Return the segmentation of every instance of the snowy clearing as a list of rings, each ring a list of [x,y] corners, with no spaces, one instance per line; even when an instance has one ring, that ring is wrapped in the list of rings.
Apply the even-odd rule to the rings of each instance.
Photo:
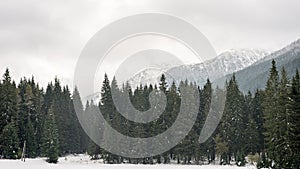
[[[18,160],[0,160],[0,168],[3,169],[75,169],[79,168],[86,169],[187,169],[185,168],[194,169],[256,169],[256,167],[252,165],[248,165],[244,167],[232,166],[209,165],[179,165],[173,164],[163,165],[165,164],[157,165],[144,165],[122,164],[116,164],[112,165],[108,164],[104,164],[100,161],[91,161],[88,156],[84,155],[79,155],[77,156],[69,156],[60,158],[58,164],[48,164],[43,158],[31,159],[27,159],[25,163]]]

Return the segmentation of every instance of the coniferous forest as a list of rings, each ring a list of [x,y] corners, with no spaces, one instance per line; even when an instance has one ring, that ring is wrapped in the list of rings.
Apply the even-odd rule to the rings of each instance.
[[[101,89],[101,101],[98,103],[91,100],[83,104],[80,101],[80,95],[77,89],[73,91],[67,86],[63,86],[57,78],[44,89],[33,78],[23,78],[17,83],[13,81],[8,69],[4,72],[0,84],[0,158],[10,159],[46,157],[49,163],[57,163],[58,157],[70,154],[88,153],[92,159],[103,159],[105,163],[112,164],[121,163],[144,164],[152,164],[169,163],[175,161],[179,164],[191,164],[200,165],[213,163],[222,165],[233,164],[243,166],[248,162],[256,164],[258,168],[300,168],[300,79],[298,70],[296,70],[292,78],[288,78],[284,68],[279,70],[273,60],[268,79],[264,90],[257,89],[255,93],[241,93],[238,82],[233,74],[230,80],[225,83],[225,90],[218,87],[213,88],[209,78],[204,86],[198,86],[200,103],[197,119],[192,129],[180,143],[169,151],[154,157],[141,159],[130,159],[114,155],[102,149],[90,140],[81,127],[77,118],[73,102],[79,101],[80,109],[87,114],[94,109],[100,109],[107,121],[118,131],[131,137],[147,137],[155,135],[164,131],[171,126],[176,118],[180,108],[180,85],[195,86],[194,82],[182,81],[178,87],[174,82],[168,83],[162,74],[159,84],[147,85],[141,85],[133,90],[129,84],[118,87],[116,79],[109,80],[106,74],[102,84],[98,84]],[[156,89],[164,92],[167,98],[167,103],[164,113],[156,120],[148,124],[141,125],[132,123],[123,119],[118,113],[114,106],[111,91],[116,90],[122,93],[129,93],[130,100],[137,110],[144,111],[150,109],[149,94]],[[205,143],[199,144],[198,139],[211,105],[212,97],[217,97],[226,94],[225,106],[222,119],[214,133]]]

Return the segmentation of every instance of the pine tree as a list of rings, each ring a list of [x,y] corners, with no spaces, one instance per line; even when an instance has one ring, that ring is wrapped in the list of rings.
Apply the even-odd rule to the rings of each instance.
[[[252,115],[257,127],[259,146],[257,151],[260,155],[261,151],[264,155],[264,134],[263,136],[264,129],[263,125],[264,121],[263,114],[263,109],[262,105],[263,99],[263,91],[257,90],[254,96],[252,104]]]
[[[76,122],[74,122],[78,131],[79,139],[80,139],[79,142],[78,152],[84,153],[87,152],[88,148],[88,144],[89,139],[85,132],[84,131],[77,117],[73,117],[75,121]],[[73,116],[76,116],[76,113],[81,114],[84,114],[84,110],[81,99],[79,92],[77,88],[76,86],[72,96],[72,100],[74,109]],[[87,106],[89,106],[88,104]],[[76,112],[75,111],[76,109]]]
[[[267,84],[265,92],[265,95],[263,103],[264,111],[264,118],[265,120],[264,127],[266,131],[264,132],[266,143],[267,154],[270,159],[274,159],[275,158],[276,146],[274,143],[274,139],[276,139],[276,134],[278,133],[277,131],[280,126],[276,126],[276,115],[278,103],[278,99],[279,95],[278,93],[279,79],[278,73],[276,69],[275,61],[273,59],[272,63],[272,67],[270,71],[270,75]]]
[[[52,101],[50,107],[53,115],[55,119],[56,126],[58,130],[59,151],[59,153],[60,155],[64,155],[68,153],[69,147],[67,140],[69,136],[67,132],[67,127],[68,123],[66,121],[68,118],[68,110],[69,106],[66,101],[64,97],[62,87],[58,78],[55,78],[54,86],[53,88]],[[67,108],[67,112],[66,110]]]
[[[298,70],[297,69],[296,74],[292,79],[291,86],[289,93],[289,99],[287,105],[287,140],[289,147],[288,151],[286,152],[288,156],[287,163],[287,167],[292,168],[300,168],[300,133],[299,135],[300,127],[300,78]]]
[[[245,149],[247,154],[249,153],[253,155],[257,152],[259,151],[259,134],[257,125],[252,117],[249,117],[249,120],[246,126],[245,134],[247,138],[245,142],[244,149]]]
[[[230,80],[228,85],[227,86],[226,95],[226,99],[223,116],[221,127],[221,136],[224,141],[228,143],[229,150],[228,153],[228,157],[225,158],[226,162],[229,162],[231,160],[231,156],[234,155],[236,160],[236,156],[238,152],[242,151],[243,146],[245,142],[245,123],[244,102],[244,98],[241,92],[240,92],[234,73],[232,77]]]
[[[32,99],[33,105],[32,111],[33,109],[33,114],[31,118],[32,122],[33,120],[33,125],[35,129],[37,129],[37,134],[40,134],[41,132],[38,128],[42,128],[41,125],[42,127],[41,119],[43,118],[42,107],[44,100],[43,98],[44,92],[42,88],[41,89],[38,83],[35,83],[34,77],[32,75],[31,81],[30,79],[28,83],[31,87],[31,90],[33,95]],[[37,138],[38,141],[41,138]]]
[[[52,163],[57,163],[58,161],[58,156],[59,152],[58,147],[59,149],[58,133],[55,120],[53,109],[53,107],[51,107],[48,112],[47,117],[46,117],[43,129],[42,140],[42,155],[46,157],[47,157],[47,162]]]
[[[159,133],[160,132],[162,132],[166,130],[167,128],[167,120],[168,122],[167,116],[166,109],[161,116],[161,117],[157,122],[160,127]],[[168,86],[165,75],[163,74],[162,74],[160,79],[159,86],[160,92],[163,92],[166,96],[168,92],[167,91]],[[162,155],[163,160],[164,158],[164,162],[165,164],[168,160],[167,153],[166,153]],[[157,159],[159,162],[161,158],[160,154],[158,157],[157,155]],[[160,144],[162,143],[157,143]]]
[[[276,118],[277,126],[279,126],[276,140],[273,141],[276,145],[276,156],[275,161],[277,166],[278,165],[281,169],[281,167],[285,168],[289,167],[285,165],[287,165],[289,156],[286,152],[291,151],[288,142],[287,129],[288,125],[287,120],[286,107],[288,100],[288,84],[289,84],[286,73],[284,67],[282,67],[281,74],[281,76],[279,86],[279,94],[278,101]]]
[[[30,86],[32,94],[32,105],[30,117],[31,122],[28,127],[30,131],[31,126],[30,125],[32,125],[32,130],[33,136],[29,137],[31,138],[32,149],[31,154],[29,153],[32,157],[36,157],[40,152],[39,146],[38,146],[41,141],[41,137],[43,121],[44,118],[43,117],[44,115],[42,109],[43,101],[43,89],[40,88],[38,83],[35,83],[34,77],[32,75],[32,77],[28,82],[28,83]]]
[[[53,91],[54,87],[51,81],[47,86],[46,89],[45,93],[42,96],[43,100],[41,108],[40,126],[41,126],[39,130],[37,138],[38,138],[38,154],[41,155],[42,153],[42,148],[41,148],[43,143],[42,142],[43,131],[43,127],[45,123],[46,118],[50,108],[51,108],[54,97],[54,95]]]
[[[63,105],[62,109],[66,119],[65,124],[67,128],[65,129],[66,135],[64,135],[67,145],[66,150],[68,153],[72,153],[79,152],[80,150],[80,138],[79,125],[76,113],[74,107],[71,97],[71,95],[68,86],[63,87],[62,98],[63,99],[61,104]]]
[[[2,83],[0,83],[0,135],[2,134],[3,135],[2,140],[8,139],[4,137],[8,134],[8,131],[15,132],[16,134],[18,133],[17,124],[16,124],[18,119],[17,116],[17,102],[18,104],[17,97],[17,89],[14,81],[12,81],[9,70],[7,68],[5,72],[5,74],[4,72]],[[4,154],[5,149],[0,149],[0,154],[2,154],[7,157],[12,158],[16,158],[14,157],[13,157],[10,151],[8,155]],[[11,142],[7,142],[3,141],[4,142],[0,142],[0,146],[7,147],[9,143],[15,143],[15,141]],[[11,145],[11,148],[15,150],[12,151],[14,151],[19,147],[14,145]],[[5,126],[6,127],[6,131],[4,131]],[[14,137],[12,140],[16,140]]]
[[[167,98],[166,112],[168,112],[168,114],[167,127],[169,128],[176,119],[179,112],[180,104],[180,99],[177,87],[175,83],[176,82],[173,82],[170,88],[168,93]],[[179,152],[177,152],[176,147],[169,151],[170,155],[170,156],[174,161],[175,156],[179,154]]]
[[[217,93],[213,92],[212,85],[212,84],[209,79],[207,79],[207,83],[204,85],[203,90],[200,90],[200,96],[199,117],[199,125],[197,133],[197,138],[198,136],[199,138],[202,129],[209,113],[211,106],[212,98],[214,97],[216,101],[217,99]],[[205,154],[207,158],[209,163],[213,162],[215,159],[215,146],[214,137],[216,137],[217,130],[205,143],[200,144],[201,148],[199,151],[201,151],[201,155],[203,155]],[[219,88],[214,91],[219,92]],[[198,138],[197,139],[196,143],[197,141],[198,143]]]
[[[16,159],[18,158],[19,148],[19,141],[18,137],[17,128],[15,121],[13,120],[4,127],[1,135],[0,136],[0,148],[2,152],[1,152],[4,158],[11,159]]]
[[[90,158],[96,160],[100,158],[100,155],[103,158],[105,156],[104,153],[100,147],[89,138],[88,139],[87,153],[92,157]],[[93,100],[89,101],[91,102],[87,101],[84,112],[85,115],[89,122],[90,121],[94,121],[90,118],[94,118],[92,117],[94,111],[95,113],[96,109],[99,109],[99,107],[95,105]],[[100,133],[96,130],[94,131],[98,133],[96,134],[100,134],[101,132]],[[90,125],[94,126],[96,125],[92,123]]]
[[[53,90],[52,101],[52,105],[51,103],[53,113],[55,118],[56,125],[58,130],[59,148],[59,154],[62,155],[68,154],[73,152],[72,147],[72,142],[74,138],[73,132],[72,134],[70,130],[72,130],[73,126],[71,127],[73,119],[70,117],[72,112],[71,107],[71,101],[70,92],[67,86],[61,86],[59,79],[55,78],[55,81]],[[78,137],[74,139],[78,141]]]
[[[54,97],[54,90],[53,92],[54,87],[52,83],[52,82],[48,84],[44,95],[43,98],[44,98],[43,101],[44,99],[43,103],[42,110],[44,114],[43,118],[44,120],[46,116],[48,111],[50,108],[52,104]]]
[[[253,111],[255,110],[254,103],[256,103],[252,97],[252,95],[250,91],[249,90],[248,95],[245,96],[245,106],[244,110],[246,114],[247,118],[243,119],[245,120],[244,123],[246,124],[245,135],[246,136],[245,139],[244,151],[241,153],[240,154],[244,153],[245,154],[250,154],[254,155],[255,153],[259,152],[259,146],[260,142],[259,141],[259,135],[258,126],[256,122],[255,123],[256,114],[257,113]]]
[[[36,137],[34,132],[35,132],[33,125],[30,119],[28,117],[27,121],[26,132],[25,138],[26,142],[26,155],[27,153],[28,157],[32,157],[33,158],[37,156],[37,148]]]
[[[114,116],[115,108],[113,104],[111,89],[110,82],[108,78],[107,74],[105,74],[103,84],[101,90],[101,101],[99,105],[100,110],[106,121],[107,123],[108,121],[109,125],[113,125]],[[112,154],[108,152],[103,152],[102,156],[104,157],[105,162],[109,163],[113,163],[114,159]],[[103,133],[104,135],[105,141],[104,139],[104,144],[109,144],[107,143],[111,141],[111,133],[109,133],[107,129],[104,129]]]
[[[31,157],[33,157],[32,158],[37,156],[37,142],[36,138],[34,125],[32,122],[36,123],[37,113],[35,110],[34,100],[34,96],[32,90],[32,88],[28,81],[24,78],[25,79],[21,81],[18,88],[19,88],[20,103],[19,102],[18,119],[19,133],[20,143],[20,147],[22,147],[26,140],[26,153],[25,151],[26,156]]]
[[[117,81],[115,77],[114,76],[112,81],[111,82],[111,86],[111,106],[112,104],[111,111],[112,117],[113,119],[111,123],[114,128],[118,131],[121,132],[123,127],[122,124],[122,119],[120,115],[117,111],[115,104],[116,104],[120,105],[119,100],[121,99],[117,100],[114,98],[120,98],[121,94],[121,92],[118,86]],[[117,164],[121,163],[122,158],[119,156],[112,154],[113,163],[116,164],[117,162]],[[120,141],[121,140],[115,140],[115,144],[116,144],[119,146],[121,146]],[[122,108],[121,111],[123,111]]]
[[[17,90],[15,84],[16,83],[12,81],[9,70],[7,68],[3,76],[3,79],[0,90],[0,134],[4,126],[5,126],[12,121],[17,121]]]

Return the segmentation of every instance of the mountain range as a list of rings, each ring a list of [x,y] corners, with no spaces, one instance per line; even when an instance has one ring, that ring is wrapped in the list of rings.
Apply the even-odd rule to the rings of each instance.
[[[270,54],[262,59],[259,60],[250,66],[243,69],[239,71],[235,72],[236,78],[239,84],[241,91],[245,92],[249,91],[253,92],[257,89],[264,89],[268,78],[269,73],[272,63],[273,58],[276,62],[277,69],[280,75],[283,66],[284,67],[288,77],[289,78],[295,74],[296,69],[300,70],[300,39],[283,48]],[[225,76],[213,81],[215,85],[221,85],[224,81],[229,79],[233,75],[229,74]]]
[[[275,52],[270,52],[262,50],[252,49],[241,49],[237,50],[233,49],[223,52],[213,59],[205,61],[201,63],[177,66],[171,68],[163,72],[166,76],[169,83],[175,82],[178,85],[181,80],[186,80],[197,83],[200,87],[205,83],[208,77],[212,81],[213,85],[222,87],[225,85],[225,81],[229,79],[235,72],[240,88],[243,92],[252,91],[252,92],[258,88],[263,89],[268,77],[269,70],[271,66],[271,61],[273,58],[276,62],[279,71],[284,66],[289,77],[293,75],[296,69],[300,69],[300,39]],[[152,69],[144,69],[129,80],[129,82],[134,88],[140,84],[158,83],[162,72]]]

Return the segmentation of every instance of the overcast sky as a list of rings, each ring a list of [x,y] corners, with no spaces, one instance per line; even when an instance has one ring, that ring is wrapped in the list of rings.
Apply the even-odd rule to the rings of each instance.
[[[104,26],[112,22],[125,16],[148,12],[154,12],[165,13],[180,17],[197,27],[208,39],[218,53],[231,49],[248,48],[257,48],[272,51],[279,49],[299,38],[300,38],[300,0],[218,0],[177,0],[68,0],[28,0],[24,1],[16,0],[0,0],[0,71],[2,75],[6,67],[10,68],[14,79],[17,81],[23,76],[29,76],[34,75],[37,81],[44,86],[56,76],[60,78],[63,84],[72,84],[72,79],[76,62],[84,46],[93,35]]]

